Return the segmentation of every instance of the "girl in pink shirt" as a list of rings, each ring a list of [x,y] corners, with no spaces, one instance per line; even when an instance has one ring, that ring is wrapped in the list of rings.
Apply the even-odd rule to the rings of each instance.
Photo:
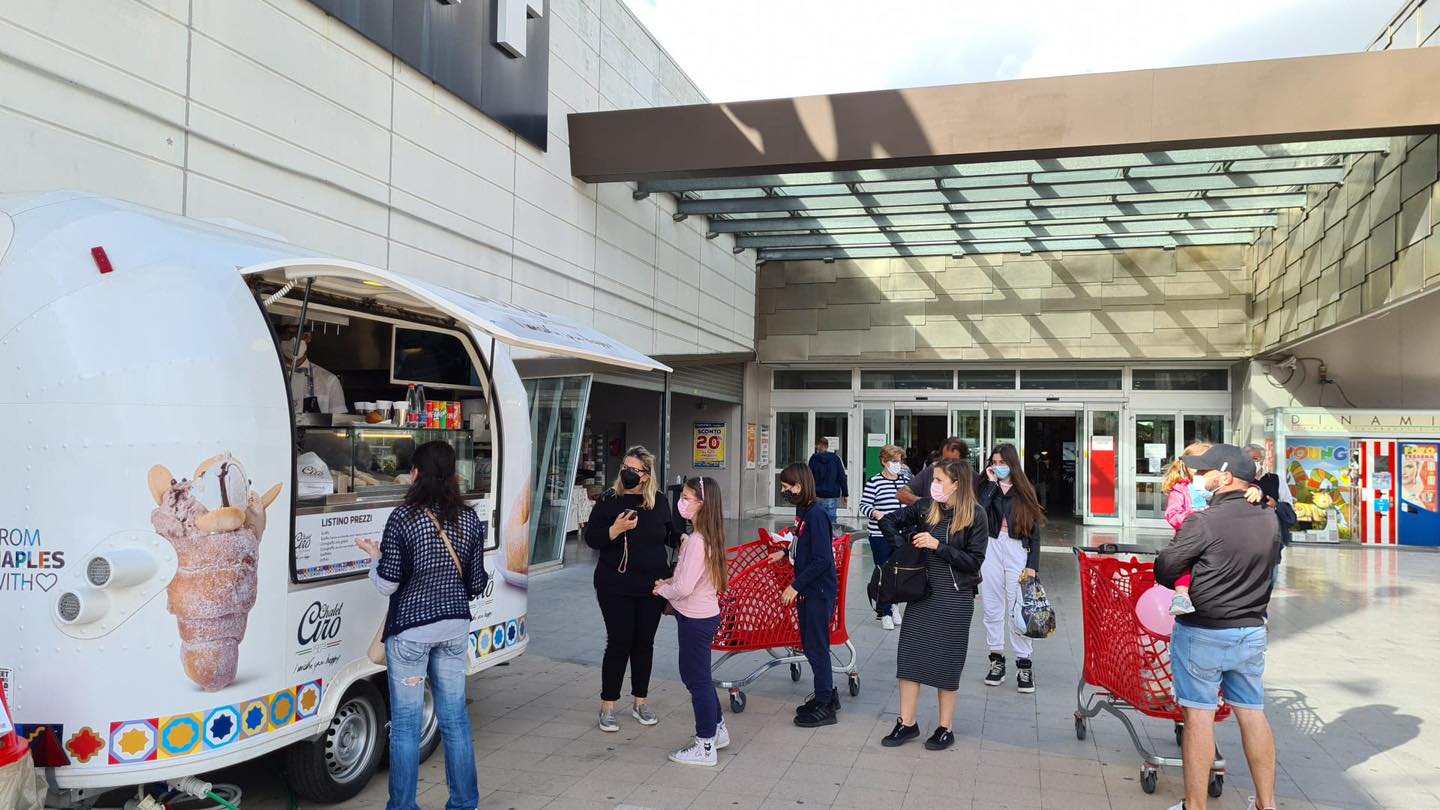
[[[676,616],[679,647],[679,667],[682,679],[691,694],[695,721],[695,739],[691,745],[670,754],[669,759],[677,763],[710,766],[717,765],[717,751],[731,742],[721,714],[721,705],[711,679],[711,644],[720,622],[720,611],[717,593],[726,586],[725,542],[721,491],[714,478],[698,477],[686,481],[678,506],[679,516],[691,522],[693,530],[683,538],[674,573],[671,578],[656,581],[653,593],[668,600]]]

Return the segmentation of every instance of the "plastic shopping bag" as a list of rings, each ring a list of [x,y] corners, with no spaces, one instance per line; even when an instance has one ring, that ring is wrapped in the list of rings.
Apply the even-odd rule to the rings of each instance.
[[[41,810],[46,792],[45,780],[38,775],[31,756],[27,753],[17,761],[0,767],[0,806],[9,810]]]
[[[1012,618],[1015,627],[1020,634],[1030,638],[1039,639],[1049,638],[1056,630],[1056,618],[1045,591],[1037,576],[1021,580],[1019,597],[1013,605]]]

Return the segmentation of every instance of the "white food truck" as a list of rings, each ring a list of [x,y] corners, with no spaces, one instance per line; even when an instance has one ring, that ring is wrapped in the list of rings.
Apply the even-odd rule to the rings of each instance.
[[[666,367],[590,329],[544,313],[476,297],[397,273],[318,255],[271,238],[87,194],[0,195],[0,492],[0,610],[15,623],[0,641],[0,676],[15,722],[51,779],[53,803],[83,808],[105,789],[204,774],[283,748],[295,792],[316,801],[341,802],[364,788],[384,757],[386,711],[384,673],[366,657],[387,604],[364,575],[370,564],[354,540],[380,538],[389,512],[403,498],[409,456],[418,444],[441,439],[455,447],[464,494],[487,525],[491,589],[472,603],[471,673],[505,662],[525,651],[532,450],[526,393],[512,360],[512,346],[646,370]],[[295,413],[274,325],[289,322],[311,331],[308,358],[338,376],[349,402],[365,402],[364,415]],[[458,402],[441,421],[413,426],[380,405],[405,401],[410,384],[423,385],[428,398]],[[422,753],[429,755],[439,738],[428,711]]]

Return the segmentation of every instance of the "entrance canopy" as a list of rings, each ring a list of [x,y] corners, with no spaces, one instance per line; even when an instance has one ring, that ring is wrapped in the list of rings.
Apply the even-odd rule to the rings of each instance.
[[[760,261],[870,258],[1248,244],[1262,228],[1276,227],[1282,209],[1304,207],[1309,194],[1343,182],[1347,157],[1389,150],[1389,136],[1440,129],[1440,49],[1423,49],[723,104],[570,115],[572,168],[585,181],[634,181],[637,197],[664,191],[677,197],[675,217],[708,216],[708,234],[732,233],[738,249],[754,248]]]

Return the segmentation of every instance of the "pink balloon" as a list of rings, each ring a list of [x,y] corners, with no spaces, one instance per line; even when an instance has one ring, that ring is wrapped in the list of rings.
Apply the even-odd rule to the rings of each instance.
[[[1142,593],[1135,606],[1135,613],[1141,627],[1151,635],[1167,639],[1171,636],[1175,618],[1169,611],[1175,591],[1157,584]]]

